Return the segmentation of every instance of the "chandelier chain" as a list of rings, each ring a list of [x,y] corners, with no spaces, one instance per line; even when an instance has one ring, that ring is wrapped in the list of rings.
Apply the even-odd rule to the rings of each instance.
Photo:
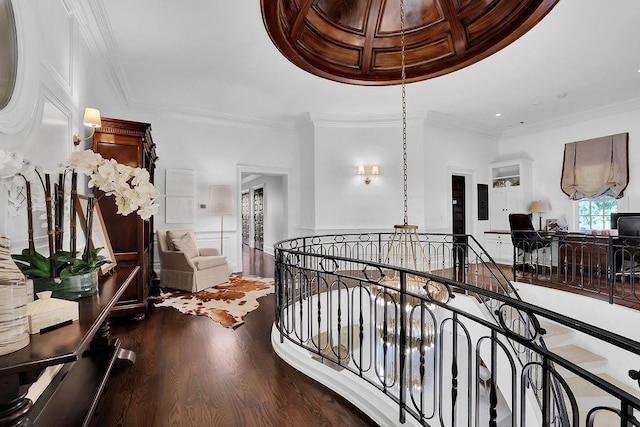
[[[405,19],[404,0],[400,0],[400,28],[401,50],[401,81],[402,103],[402,131],[403,153],[403,197],[404,219],[404,225],[408,225],[408,208],[407,185],[407,124],[406,101],[406,97],[405,82],[406,78],[405,61]]]

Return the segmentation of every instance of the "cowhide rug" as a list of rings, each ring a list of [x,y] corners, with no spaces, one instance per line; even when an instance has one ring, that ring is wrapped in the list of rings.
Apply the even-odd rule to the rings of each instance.
[[[230,276],[230,283],[216,286],[194,293],[173,290],[165,292],[161,290],[159,298],[160,302],[155,302],[155,307],[172,307],[186,314],[206,316],[228,328],[234,328],[244,323],[245,315],[259,307],[258,298],[274,292],[274,279],[249,276]]]

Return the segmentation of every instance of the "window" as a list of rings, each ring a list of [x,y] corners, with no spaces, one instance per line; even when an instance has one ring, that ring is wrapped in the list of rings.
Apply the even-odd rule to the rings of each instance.
[[[588,232],[592,230],[597,230],[599,231],[610,228],[610,217],[611,213],[616,213],[618,209],[617,200],[610,197],[601,197],[599,198],[590,199],[586,198],[578,201],[578,230],[582,232]]]

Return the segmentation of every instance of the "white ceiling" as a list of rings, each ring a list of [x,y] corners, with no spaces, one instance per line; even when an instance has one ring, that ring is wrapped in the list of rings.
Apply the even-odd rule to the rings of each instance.
[[[306,113],[319,117],[382,115],[400,115],[401,96],[399,87],[358,87],[322,79],[297,68],[281,55],[269,39],[261,19],[260,0],[192,0],[188,2],[163,0],[94,0],[87,11],[99,28],[91,34],[102,38],[114,79],[131,105],[228,119],[251,120],[290,127]],[[481,62],[446,76],[407,85],[407,107],[410,112],[433,112],[465,125],[497,134],[529,130],[556,121],[590,113],[640,107],[640,0],[560,0],[559,4],[531,31],[511,45]]]

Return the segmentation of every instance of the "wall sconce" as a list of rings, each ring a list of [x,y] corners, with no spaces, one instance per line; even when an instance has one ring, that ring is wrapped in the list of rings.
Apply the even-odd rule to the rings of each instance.
[[[363,166],[358,166],[357,173],[357,174],[367,185],[374,181],[379,174],[379,168],[377,165],[373,165],[375,166],[372,166],[369,173],[367,173],[366,168]]]
[[[95,132],[95,129],[101,127],[101,119],[99,110],[92,108],[85,108],[83,123],[84,125],[92,128],[92,132],[89,136],[85,138],[81,138],[78,133],[74,133],[73,138],[73,142],[76,147],[81,142],[92,138]]]

